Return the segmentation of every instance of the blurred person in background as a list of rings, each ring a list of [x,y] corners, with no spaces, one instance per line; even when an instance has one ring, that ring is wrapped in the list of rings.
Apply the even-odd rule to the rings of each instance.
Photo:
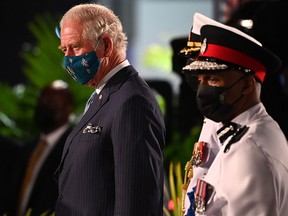
[[[45,212],[50,213],[54,212],[55,203],[58,197],[58,187],[54,177],[55,171],[60,162],[65,141],[68,135],[74,126],[71,120],[74,105],[73,102],[73,96],[71,91],[66,83],[60,80],[56,80],[44,87],[41,91],[38,97],[34,116],[35,124],[40,133],[37,136],[23,145],[20,162],[17,168],[19,171],[17,174],[17,179],[19,179],[18,188],[15,204],[9,215],[15,215],[22,216],[29,211],[31,216],[38,216]],[[44,142],[44,146],[40,144]],[[41,148],[41,152],[37,151]]]

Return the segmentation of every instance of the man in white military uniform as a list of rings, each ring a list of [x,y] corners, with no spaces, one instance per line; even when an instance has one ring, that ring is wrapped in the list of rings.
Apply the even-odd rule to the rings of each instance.
[[[193,159],[200,155],[193,155],[190,161],[188,161],[185,169],[186,175],[187,175],[184,180],[183,191],[182,209],[182,213],[187,216],[193,216],[194,214],[193,208],[194,202],[194,192],[198,178],[202,178],[206,175],[207,171],[214,159],[219,150],[220,146],[216,133],[218,126],[218,130],[219,128],[218,123],[211,120],[205,117],[202,127],[198,142],[194,144],[194,151],[197,150],[199,143],[203,143],[205,147],[203,154],[206,156],[200,160],[202,161],[197,163]],[[189,62],[193,62],[198,55],[201,47],[201,42],[200,30],[203,25],[214,25],[224,27],[226,26],[214,20],[199,13],[195,13],[193,17],[193,24],[190,31],[187,42],[187,46],[180,50],[179,55],[183,57],[189,58],[187,62],[187,69],[185,66],[183,69],[183,73],[187,81],[190,85],[192,89],[195,89],[195,76],[190,74]]]
[[[199,83],[196,101],[199,109],[205,117],[219,123],[212,124],[214,128],[211,133],[217,134],[220,149],[212,163],[206,175],[197,180],[194,195],[195,215],[256,216],[284,216],[288,215],[288,150],[287,141],[278,124],[269,116],[260,100],[261,85],[264,81],[265,75],[276,71],[281,67],[281,61],[272,53],[263,47],[261,43],[235,28],[212,25],[203,25],[200,30],[200,34],[203,41],[198,58],[186,67],[197,79]]]
[[[198,142],[194,144],[194,148],[193,153],[199,149],[199,145],[204,145],[205,147],[203,151],[199,151],[192,156],[191,160],[187,162],[185,169],[185,174],[183,188],[182,213],[185,215],[194,215],[192,207],[194,202],[194,194],[193,189],[195,189],[196,183],[198,178],[202,178],[207,172],[207,171],[214,159],[219,150],[220,144],[218,144],[218,139],[216,133],[212,133],[212,131],[216,131],[216,127],[217,123],[205,117],[202,127]],[[180,56],[188,58],[187,64],[189,65],[191,62],[195,61],[195,57],[197,57],[199,53],[201,46],[200,28],[206,24],[210,24],[219,25],[219,23],[199,13],[195,13],[193,19],[193,24],[187,40],[187,46],[180,50],[179,54]],[[190,75],[190,70],[185,70],[185,66],[183,69],[183,73],[187,81],[190,85],[192,89],[195,89],[194,83],[195,77]],[[204,155],[199,162],[200,153]]]

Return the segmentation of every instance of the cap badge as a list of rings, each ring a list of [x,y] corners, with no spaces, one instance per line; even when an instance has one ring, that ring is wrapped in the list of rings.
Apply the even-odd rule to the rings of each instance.
[[[202,55],[206,50],[207,48],[207,38],[204,38],[203,43],[202,43],[200,51]]]

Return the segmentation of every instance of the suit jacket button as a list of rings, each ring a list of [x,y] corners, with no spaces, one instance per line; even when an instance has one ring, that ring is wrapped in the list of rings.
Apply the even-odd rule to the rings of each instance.
[[[59,200],[63,199],[63,195],[61,193],[58,197]]]

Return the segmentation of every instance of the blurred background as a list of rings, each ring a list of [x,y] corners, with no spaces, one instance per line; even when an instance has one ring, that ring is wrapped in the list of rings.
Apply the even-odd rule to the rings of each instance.
[[[0,135],[22,142],[28,139],[35,134],[37,130],[32,120],[37,96],[41,88],[51,81],[61,79],[68,83],[74,94],[75,100],[74,121],[77,121],[92,90],[75,83],[62,67],[63,55],[57,48],[60,42],[55,33],[55,28],[64,12],[75,4],[87,2],[82,0],[44,0],[37,2],[30,0],[10,3],[6,0],[1,15],[2,29],[4,33],[1,37],[4,46],[3,51],[4,66],[0,78]],[[193,14],[197,11],[211,17],[222,16],[223,12],[220,6],[225,1],[198,0],[100,0],[95,2],[101,3],[113,9],[123,22],[124,29],[127,34],[129,42],[128,49],[128,59],[134,65],[155,91],[165,114],[167,129],[167,142],[172,142],[174,124],[177,112],[179,89],[182,81],[179,72],[174,71],[172,57],[176,52],[171,45],[171,41],[176,38],[183,38],[187,40],[193,19]],[[186,46],[186,42],[177,45],[178,49]]]
[[[178,52],[187,45],[187,41],[192,25],[194,12],[199,12],[207,16],[240,29],[258,40],[281,58],[283,65],[281,69],[275,73],[267,75],[263,84],[261,98],[269,114],[277,121],[288,138],[288,87],[287,83],[288,69],[288,33],[287,29],[288,21],[288,0],[100,0],[95,2],[103,4],[114,10],[121,20],[129,41],[127,54],[129,60],[154,90],[164,115],[167,129],[166,146],[164,152],[165,166],[169,180],[169,189],[165,188],[166,199],[165,205],[172,215],[177,216],[176,199],[181,197],[182,185],[182,173],[186,162],[190,160],[193,147],[198,138],[201,129],[203,117],[197,109],[194,100],[196,95],[183,78],[181,72],[182,67],[186,64],[187,59],[179,56]],[[93,90],[78,84],[70,77],[62,67],[63,59],[63,54],[58,50],[59,40],[55,33],[55,28],[64,12],[75,4],[87,2],[82,0],[40,0],[13,1],[3,0],[1,8],[1,12],[2,69],[0,79],[0,164],[2,172],[1,178],[8,182],[16,178],[8,177],[8,172],[13,174],[12,163],[27,141],[40,132],[34,121],[35,108],[40,90],[49,83],[55,80],[62,80],[68,84],[74,96],[74,108],[71,121],[76,123],[81,116],[86,102]],[[7,200],[6,194],[11,196],[11,189],[5,182],[1,184],[0,192],[6,187],[7,193],[2,193],[3,200]],[[176,197],[170,194],[174,186],[178,188]],[[170,197],[174,198],[171,205],[170,201]]]
[[[287,56],[286,51],[288,47],[287,42],[288,37],[286,28],[288,21],[287,8],[287,0],[167,0],[99,0],[98,2],[112,8],[122,21],[129,40],[128,53],[129,60],[155,91],[164,113],[167,127],[167,147],[165,153],[166,161],[177,160],[184,164],[191,156],[192,146],[197,139],[201,127],[202,117],[196,109],[194,101],[194,94],[182,78],[181,69],[185,64],[187,59],[180,58],[177,54],[186,44],[193,20],[193,13],[199,12],[207,16],[236,27],[255,37],[265,46],[280,56],[283,61],[283,67],[278,73],[268,76],[263,86],[263,99],[268,111],[277,121],[287,136],[288,132],[287,97]],[[3,65],[0,80],[0,136],[15,140],[20,144],[31,137],[37,130],[32,120],[37,95],[42,87],[53,80],[60,79],[68,83],[74,94],[75,104],[74,119],[75,123],[81,115],[87,99],[92,91],[76,83],[67,74],[62,67],[63,55],[58,49],[59,41],[55,33],[55,28],[64,12],[77,3],[88,2],[80,0],[47,0],[35,1],[30,0],[13,2],[5,0],[2,4],[1,22],[2,58]]]

